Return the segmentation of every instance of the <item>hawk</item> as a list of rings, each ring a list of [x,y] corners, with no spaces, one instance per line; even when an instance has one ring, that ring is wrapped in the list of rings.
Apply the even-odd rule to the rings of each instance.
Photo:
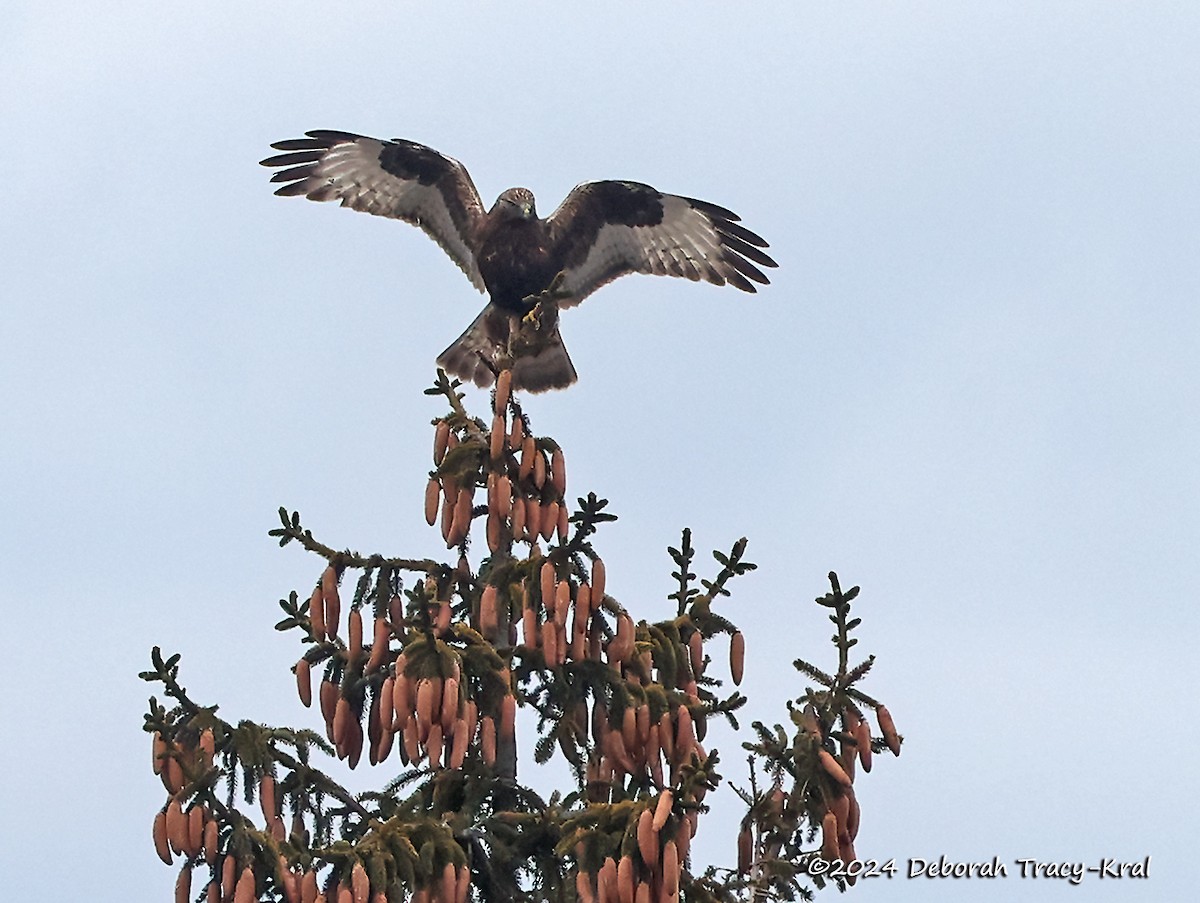
[[[486,210],[467,170],[458,161],[421,144],[402,139],[382,140],[341,131],[314,130],[301,137],[272,144],[280,153],[260,162],[279,169],[270,180],[282,184],[274,193],[320,201],[340,200],[341,206],[414,224],[435,240],[489,302],[468,329],[437,360],[446,371],[486,388],[502,366],[512,366],[514,388],[535,392],[564,388],[578,379],[559,332],[558,310],[576,305],[601,286],[629,272],[677,276],[755,292],[755,284],[769,284],[760,267],[778,266],[764,251],[768,242],[739,224],[739,217],[721,206],[691,198],[663,193],[648,185],[630,181],[594,181],[577,185],[547,219],[538,218],[533,194],[526,188],[509,188]]]

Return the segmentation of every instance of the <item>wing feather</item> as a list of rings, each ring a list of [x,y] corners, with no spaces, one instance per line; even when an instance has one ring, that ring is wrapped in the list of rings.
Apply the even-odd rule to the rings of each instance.
[[[743,257],[762,265],[770,267],[775,265],[773,260],[766,254],[758,248],[740,238],[721,229],[719,233],[722,239],[722,244],[728,249]]]
[[[414,224],[432,238],[462,270],[477,289],[485,290],[476,259],[476,230],[485,213],[480,197],[463,164],[426,146],[400,139],[386,141],[335,130],[312,130],[303,138],[283,140],[270,145],[281,153],[260,161],[265,167],[285,167],[271,176],[271,183],[283,183],[274,193],[283,196],[302,196],[315,201],[340,201],[341,206]]]
[[[767,284],[769,280],[756,265],[773,268],[777,263],[762,249],[769,247],[764,239],[739,224],[739,217],[724,207],[695,199],[662,193],[649,186],[635,182],[607,181],[579,184],[547,220],[552,245],[563,262],[563,291],[570,297],[559,306],[571,306],[611,280],[630,273],[669,275],[721,285],[728,284],[746,292],[756,292],[754,283]]]

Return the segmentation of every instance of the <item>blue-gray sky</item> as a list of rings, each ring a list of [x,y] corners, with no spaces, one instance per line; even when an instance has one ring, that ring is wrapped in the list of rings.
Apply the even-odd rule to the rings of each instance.
[[[436,402],[423,396],[436,354],[468,324],[482,301],[431,241],[403,224],[271,195],[260,160],[271,142],[320,127],[424,141],[464,161],[488,203],[511,184],[532,187],[545,214],[581,180],[625,177],[730,206],[770,242],[781,267],[760,295],[643,276],[616,282],[564,317],[563,331],[582,380],[568,392],[527,401],[536,429],[566,446],[573,493],[601,493],[622,519],[598,535],[612,593],[641,617],[668,612],[669,545],[690,525],[700,549],[724,548],[744,534],[760,570],[738,582],[728,611],[748,635],[750,716],[774,721],[804,684],[786,665],[794,656],[830,663],[829,626],[812,602],[830,569],[862,587],[860,649],[879,656],[867,688],[889,702],[908,744],[860,783],[862,857],[1088,861],[1153,857],[1149,882],[1087,880],[1087,899],[1181,900],[1193,882],[1198,614],[1200,265],[1200,9],[1189,3],[632,4],[285,4],[20,3],[0,37],[0,115],[7,182],[0,220],[1,539],[8,681],[0,702],[0,872],[12,899],[32,897],[43,875],[98,900],[167,899],[174,880],[150,846],[150,821],[162,798],[139,722],[148,688],[136,679],[152,643],[184,653],[184,683],[231,719],[302,722],[288,670],[297,648],[272,630],[278,596],[312,584],[318,563],[266,538],[281,503],[333,545],[421,556],[440,551],[419,513]],[[879,880],[854,891],[860,900],[1062,899],[1082,892],[1052,880]],[[704,824],[694,850],[704,860],[732,862],[732,804]],[[742,779],[735,739],[714,729],[730,779]]]

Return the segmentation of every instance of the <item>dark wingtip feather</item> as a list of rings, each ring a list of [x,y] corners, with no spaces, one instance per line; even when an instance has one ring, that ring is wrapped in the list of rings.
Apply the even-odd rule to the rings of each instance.
[[[744,277],[740,274],[735,272],[726,274],[726,282],[739,290],[750,293],[755,293],[756,290],[752,284]]]
[[[270,146],[275,149],[285,151],[318,151],[328,149],[325,144],[314,140],[310,138],[301,138],[299,139],[290,139],[274,142]]]
[[[279,171],[273,174],[270,180],[272,182],[289,182],[307,178],[313,175],[316,168],[315,164],[311,163]]]
[[[299,196],[307,195],[309,188],[304,180],[299,182],[295,182],[282,186],[274,191],[274,194],[278,196]]]
[[[765,248],[769,247],[769,243],[760,236],[746,228],[733,222],[716,222],[715,225],[721,231],[730,234],[750,244],[760,248]]]
[[[728,209],[710,202],[688,197],[683,197],[693,208],[712,217],[727,220],[731,222],[736,222],[740,221],[740,217],[736,214]]]
[[[735,270],[744,277],[760,284],[769,284],[768,278],[750,262],[736,253],[729,251],[723,257],[723,262]]]
[[[718,227],[718,233],[721,237],[724,245],[732,251],[754,262],[764,266],[772,267],[777,265],[770,257],[758,248]]]
[[[283,151],[305,151],[320,152],[328,150],[337,144],[354,142],[360,140],[363,136],[341,131],[320,129],[307,131],[305,138],[287,139],[275,142],[270,145],[272,148]]]
[[[364,136],[339,130],[319,129],[305,132],[310,137],[325,142],[324,146],[327,148],[335,144],[353,142],[362,139]]]
[[[268,166],[287,166],[308,163],[317,163],[321,158],[324,152],[313,150],[308,150],[275,155],[260,161],[261,165]]]

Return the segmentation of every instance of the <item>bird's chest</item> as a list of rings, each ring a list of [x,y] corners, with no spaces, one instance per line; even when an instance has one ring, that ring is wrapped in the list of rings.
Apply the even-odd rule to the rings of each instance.
[[[523,299],[546,291],[558,271],[552,259],[545,232],[540,223],[527,223],[521,222],[496,229],[484,242],[477,258],[480,273],[494,304],[509,310],[525,312],[532,306]]]

